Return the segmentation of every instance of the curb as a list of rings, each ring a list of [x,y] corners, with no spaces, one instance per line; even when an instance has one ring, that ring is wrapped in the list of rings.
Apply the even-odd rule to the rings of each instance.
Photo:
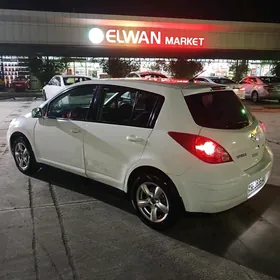
[[[0,93],[0,99],[10,99],[21,98],[34,97],[38,98],[43,97],[43,94],[41,92],[37,92],[31,93],[33,92],[28,93],[24,92],[19,92],[17,93]]]
[[[262,108],[258,109],[250,108],[248,109],[252,112],[259,112],[274,113],[280,113],[280,109],[270,109],[266,108],[260,109]]]

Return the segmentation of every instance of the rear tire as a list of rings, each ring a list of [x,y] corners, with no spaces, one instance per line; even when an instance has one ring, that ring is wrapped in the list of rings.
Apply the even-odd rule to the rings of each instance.
[[[131,201],[139,217],[145,224],[154,229],[160,231],[165,230],[173,226],[178,219],[180,218],[184,211],[179,195],[173,183],[162,176],[157,175],[153,174],[145,173],[146,174],[141,174],[137,177],[132,186],[130,194]]]
[[[21,172],[26,175],[32,175],[38,171],[40,167],[36,160],[32,149],[30,144],[26,138],[22,136],[18,136],[12,144],[12,152],[16,165],[20,172]]]
[[[254,103],[257,103],[259,101],[259,97],[258,92],[254,91],[252,93],[252,97],[251,98]]]

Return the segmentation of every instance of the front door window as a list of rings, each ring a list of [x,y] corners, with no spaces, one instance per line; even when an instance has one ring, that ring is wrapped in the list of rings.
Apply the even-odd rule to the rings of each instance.
[[[66,93],[60,96],[50,103],[47,114],[48,118],[59,118],[77,120],[83,121],[86,120],[93,97],[96,90],[97,86],[93,85],[83,85],[85,86],[80,86],[72,89]]]

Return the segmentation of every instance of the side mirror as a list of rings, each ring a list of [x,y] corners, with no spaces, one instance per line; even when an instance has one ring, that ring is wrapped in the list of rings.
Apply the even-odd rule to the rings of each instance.
[[[39,107],[32,109],[32,118],[41,118],[43,115],[42,109]]]

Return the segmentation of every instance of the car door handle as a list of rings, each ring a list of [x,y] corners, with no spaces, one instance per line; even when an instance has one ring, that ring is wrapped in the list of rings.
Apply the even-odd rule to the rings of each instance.
[[[142,142],[145,140],[142,138],[140,138],[134,135],[130,135],[126,137],[127,140],[131,142]]]
[[[80,129],[70,129],[70,132],[75,134],[80,133]]]

